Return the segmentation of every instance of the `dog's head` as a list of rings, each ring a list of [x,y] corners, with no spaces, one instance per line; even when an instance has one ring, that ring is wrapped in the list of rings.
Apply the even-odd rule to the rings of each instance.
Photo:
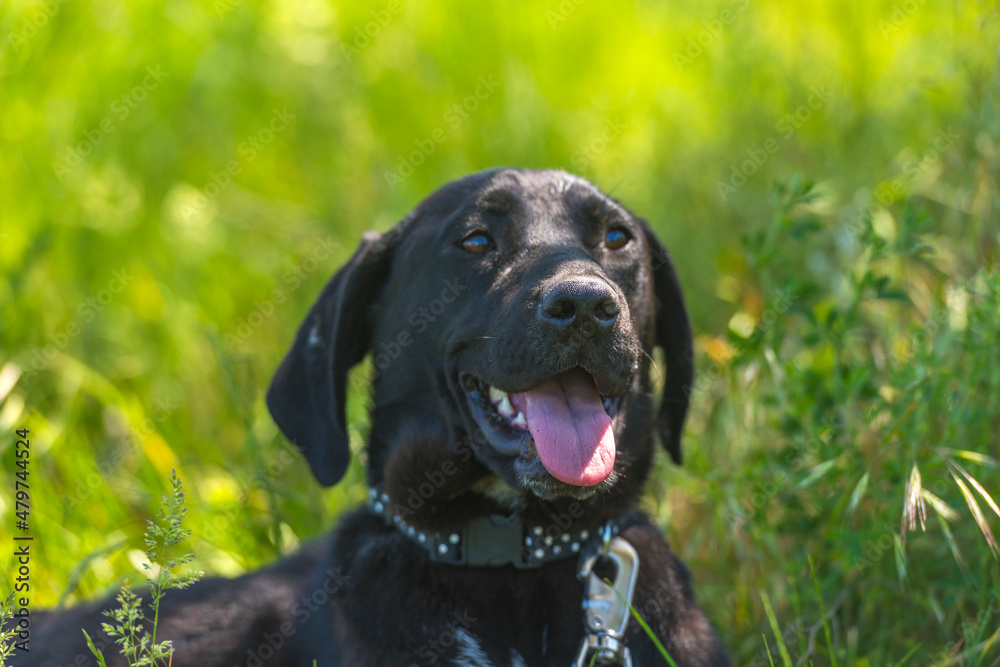
[[[431,479],[447,476],[451,494],[477,482],[510,490],[511,494],[548,501],[622,492],[627,481],[630,496],[645,479],[652,452],[650,435],[654,426],[650,361],[654,346],[663,347],[666,363],[661,405],[654,425],[674,461],[681,462],[680,441],[693,374],[690,326],[674,268],[647,224],[588,182],[562,172],[499,169],[470,176],[442,187],[385,235],[367,235],[353,258],[335,275],[305,319],[267,394],[268,405],[280,429],[302,450],[318,479],[327,486],[341,479],[350,457],[345,412],[349,370],[372,352],[373,404],[369,457],[369,481],[389,483],[386,470],[401,469]],[[448,472],[463,464],[461,476]]]

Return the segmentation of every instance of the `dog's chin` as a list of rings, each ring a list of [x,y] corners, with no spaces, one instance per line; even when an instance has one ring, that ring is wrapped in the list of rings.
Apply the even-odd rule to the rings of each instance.
[[[520,488],[541,500],[552,501],[565,498],[579,500],[585,500],[608,491],[616,485],[618,473],[614,471],[600,483],[590,486],[578,486],[565,483],[555,478],[539,464],[544,472],[542,474],[526,473],[516,470]],[[519,467],[515,463],[515,468]]]
[[[471,419],[485,437],[486,443],[500,459],[504,460],[511,466],[500,477],[513,487],[543,500],[550,501],[562,498],[586,499],[607,491],[614,487],[620,475],[613,468],[608,476],[596,484],[576,485],[559,480],[548,471],[542,462],[523,413],[510,402],[507,392],[489,384],[472,373],[462,373],[459,380]],[[623,397],[609,397],[601,396],[605,411],[611,419],[613,431],[619,432],[618,416]]]

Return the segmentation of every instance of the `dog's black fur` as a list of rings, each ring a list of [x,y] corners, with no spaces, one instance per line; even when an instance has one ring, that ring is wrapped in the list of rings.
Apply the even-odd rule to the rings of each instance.
[[[500,169],[473,175],[440,188],[384,236],[368,235],[352,259],[333,278],[306,317],[269,390],[267,403],[279,427],[303,452],[320,483],[334,485],[343,475],[350,457],[345,407],[349,370],[373,352],[373,399],[368,456],[368,482],[381,487],[409,524],[424,531],[451,532],[475,517],[516,512],[526,521],[561,531],[597,530],[613,519],[641,559],[633,603],[680,666],[728,666],[723,646],[695,601],[687,571],[651,523],[635,510],[654,455],[653,430],[676,463],[681,461],[680,439],[693,375],[691,333],[678,281],[666,253],[646,223],[585,181],[561,172]],[[571,665],[581,643],[583,585],[576,577],[577,559],[558,560],[535,569],[460,567],[432,562],[423,548],[368,509],[345,515],[328,544],[315,546],[272,567],[234,580],[211,579],[165,597],[158,637],[174,640],[174,665],[364,665]],[[485,415],[485,384],[521,393],[575,366],[587,371],[612,406],[617,455],[612,473],[596,486],[577,486],[555,479],[540,462],[531,438],[502,427]],[[107,601],[36,620],[30,665],[92,665],[79,628],[105,642],[97,609],[113,606]],[[666,664],[633,620],[626,639],[636,666]],[[655,412],[650,360],[655,346],[663,347],[667,367],[660,410]]]

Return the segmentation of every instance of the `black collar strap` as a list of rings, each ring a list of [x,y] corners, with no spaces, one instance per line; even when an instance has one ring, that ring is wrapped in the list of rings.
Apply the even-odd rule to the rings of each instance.
[[[493,515],[472,519],[459,531],[446,534],[420,531],[392,512],[388,496],[380,490],[374,488],[369,491],[368,506],[375,513],[425,549],[432,561],[458,566],[481,567],[495,567],[511,565],[518,569],[533,569],[552,561],[576,557],[589,546],[601,544],[603,538],[598,530],[584,530],[552,534],[552,526],[547,530],[542,526],[526,526],[516,514],[508,516]],[[612,533],[617,533],[617,526],[611,523]]]

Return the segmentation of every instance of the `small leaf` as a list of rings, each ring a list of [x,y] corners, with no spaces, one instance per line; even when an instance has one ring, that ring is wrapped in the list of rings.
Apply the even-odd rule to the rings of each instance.
[[[996,514],[1000,517],[1000,509],[990,495],[982,486],[979,482],[960,466],[956,463],[952,462],[953,466],[958,469],[961,473],[980,494]]]
[[[894,554],[897,573],[901,582],[905,582],[907,576],[908,564],[902,539],[900,535],[893,533],[894,549]]]
[[[820,588],[819,580],[816,575],[814,564],[811,555],[807,555],[807,559],[813,584],[820,611],[822,623],[826,640],[830,664],[834,667],[838,666],[834,652],[830,627],[827,620],[827,614]]]
[[[953,521],[958,520],[959,514],[944,501],[927,489],[923,489],[922,494],[925,500],[940,514],[948,521]]]
[[[761,591],[761,596],[770,625],[774,634],[777,645],[785,667],[792,667],[792,662],[786,646],[778,623],[769,598],[765,591]]]
[[[918,643],[912,647],[908,653],[899,661],[895,665],[894,667],[901,667],[922,645],[922,643]]]
[[[100,667],[107,667],[106,661],[102,653],[96,647],[89,635],[85,630],[81,630],[85,636],[87,644],[91,652],[97,660]]]
[[[938,515],[937,517],[945,537],[953,556],[963,573],[968,574],[968,569],[964,558],[962,555],[950,529],[949,525],[942,515]]]
[[[995,559],[1000,560],[1000,551],[995,538],[975,497],[962,480],[952,471],[950,471],[960,489],[975,520],[986,540],[993,554]]]
[[[966,450],[945,449],[949,454],[972,461],[976,463],[993,467],[997,466],[997,461],[991,457],[978,452]]]
[[[836,462],[835,458],[823,462],[812,468],[812,469],[807,477],[797,485],[796,489],[800,490],[807,487],[815,482],[832,469]]]
[[[869,480],[869,471],[866,471],[857,483],[851,495],[846,512],[846,517],[848,518],[852,516],[857,507],[857,506],[864,496],[866,491]]]
[[[918,467],[914,464],[911,470],[911,474],[906,486],[904,505],[904,520],[903,525],[910,530],[915,530],[916,526],[916,519],[919,517],[921,529],[926,531],[926,508],[923,497],[921,493],[922,487],[922,481],[920,472]]]

